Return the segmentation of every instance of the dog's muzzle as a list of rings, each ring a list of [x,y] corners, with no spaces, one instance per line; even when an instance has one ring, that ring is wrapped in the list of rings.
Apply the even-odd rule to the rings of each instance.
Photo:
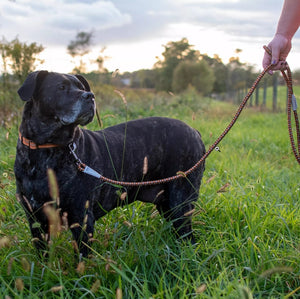
[[[84,92],[81,96],[82,99],[85,100],[90,100],[94,101],[95,97],[93,93],[91,92]]]
[[[81,96],[82,104],[82,108],[78,118],[79,122],[81,125],[85,125],[90,122],[91,122],[95,114],[96,107],[95,104],[95,98],[93,93],[91,92],[84,92]]]

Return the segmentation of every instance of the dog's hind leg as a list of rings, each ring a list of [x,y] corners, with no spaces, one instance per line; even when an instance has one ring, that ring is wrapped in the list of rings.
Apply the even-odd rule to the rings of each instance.
[[[190,240],[194,245],[195,241],[192,229],[192,216],[194,209],[194,201],[198,200],[199,190],[199,184],[193,185],[184,178],[182,178],[174,182],[169,185],[169,194],[168,207],[166,202],[159,208],[164,210],[164,214],[168,220],[172,221],[174,229],[178,238],[183,239]]]

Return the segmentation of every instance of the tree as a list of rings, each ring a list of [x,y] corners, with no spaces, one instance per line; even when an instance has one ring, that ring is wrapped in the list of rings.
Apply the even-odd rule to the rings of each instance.
[[[104,66],[104,62],[110,58],[109,56],[104,55],[104,53],[106,49],[106,47],[102,47],[99,54],[97,58],[92,61],[94,63],[97,65],[97,72],[101,74],[102,73],[108,73],[108,71]]]
[[[295,85],[300,85],[300,69],[296,69],[298,70],[294,70],[293,73],[293,80]]]
[[[244,94],[246,94],[247,90],[251,86],[255,79],[257,74],[253,70],[253,66],[245,63],[241,63],[238,57],[231,57],[228,64],[226,66],[228,70],[227,83],[227,92],[231,99],[236,97],[237,94],[237,101],[241,101]],[[241,50],[237,48],[236,52],[241,52]]]
[[[150,88],[150,89],[155,87],[155,79],[157,75],[157,71],[152,69],[153,70],[146,69],[142,69],[140,70],[139,70],[127,75],[128,79],[129,77],[131,81],[130,87],[135,88]]]
[[[213,86],[215,79],[213,71],[205,60],[202,60],[198,62],[187,61],[183,61],[178,64],[174,71],[172,84],[172,88],[174,92],[180,92],[185,90],[190,85],[196,88],[196,90],[204,94],[207,94],[212,91]]]
[[[42,45],[37,45],[37,43],[32,43],[28,45],[28,44],[20,42],[18,38],[17,38],[10,42],[3,39],[1,43],[1,52],[3,63],[4,72],[7,72],[7,66],[12,70],[13,74],[20,83],[24,81],[28,74],[33,71],[36,67],[36,63],[43,63],[43,60],[36,57],[45,49]]]
[[[163,60],[159,60],[154,66],[159,69],[159,81],[157,84],[158,89],[169,91],[172,91],[172,87],[173,73],[175,69],[181,61],[192,61],[197,62],[200,56],[200,52],[193,49],[193,46],[189,44],[188,40],[186,38],[182,38],[180,41],[174,42],[169,42],[164,46],[166,51],[162,52]]]
[[[83,61],[83,56],[84,56],[90,52],[90,48],[92,44],[93,34],[93,32],[83,32],[83,31],[77,33],[75,40],[71,40],[68,46],[67,47],[68,54],[72,56],[74,58],[78,56],[80,57],[79,66],[75,67],[73,71],[75,70],[77,72],[81,73],[85,72],[85,68],[86,68],[85,64]]]
[[[9,53],[9,48],[7,42],[3,37],[2,40],[0,43],[0,48],[2,63],[2,69],[3,67],[2,76],[3,89],[7,88],[7,78],[8,74],[7,67],[8,62],[7,61],[9,56],[8,51]]]
[[[212,58],[205,54],[203,54],[202,56],[201,54],[201,59],[206,61],[211,69],[213,70],[214,76],[215,77],[214,84],[212,91],[212,92],[217,93],[227,92],[226,91],[226,86],[228,75],[228,68],[223,63],[220,57],[216,54]]]

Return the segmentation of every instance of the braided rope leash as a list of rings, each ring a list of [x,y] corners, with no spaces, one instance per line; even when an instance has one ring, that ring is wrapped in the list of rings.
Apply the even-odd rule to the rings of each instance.
[[[288,122],[287,120],[288,125],[288,129],[292,150],[297,161],[300,165],[300,137],[299,120],[297,112],[297,105],[296,98],[293,92],[292,80],[292,76],[291,71],[288,65],[286,65],[285,69],[281,70],[281,72],[286,83],[288,90],[287,112]],[[295,123],[297,139],[298,148],[296,147],[293,133],[292,124],[291,110],[293,110],[294,119]],[[272,57],[272,53],[270,49],[266,46],[264,46],[265,51]]]
[[[213,150],[217,149],[217,146],[227,134],[233,126],[239,117],[241,113],[257,86],[261,80],[268,71],[272,69],[273,65],[271,64],[263,70],[258,76],[251,87],[238,108],[232,120],[221,134],[197,163],[189,169],[185,171],[178,171],[176,175],[169,177],[161,179],[149,181],[135,182],[130,182],[114,180],[101,175],[89,167],[82,163],[76,155],[74,151],[75,149],[70,148],[72,154],[76,156],[77,159],[76,162],[79,170],[83,172],[96,177],[105,182],[112,184],[123,186],[131,187],[155,185],[167,183],[178,179],[187,176],[198,168],[205,160],[211,153]],[[296,99],[293,93],[292,81],[292,77],[290,69],[288,65],[286,65],[285,70],[281,70],[282,75],[285,80],[288,90],[288,108],[287,106],[288,114],[288,127],[289,135],[293,152],[298,163],[300,164],[300,138],[299,121],[297,113],[297,106]],[[293,134],[291,115],[291,108],[293,108],[294,117],[296,126],[298,149],[296,147]],[[271,54],[270,50],[265,46],[264,47],[267,53]]]

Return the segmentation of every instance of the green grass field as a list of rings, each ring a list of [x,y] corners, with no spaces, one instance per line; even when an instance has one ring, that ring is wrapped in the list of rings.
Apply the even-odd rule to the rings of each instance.
[[[220,152],[214,151],[208,158],[193,223],[196,238],[199,242],[194,246],[177,243],[171,231],[171,225],[163,220],[155,211],[152,205],[138,202],[125,208],[116,209],[98,221],[95,230],[92,256],[79,264],[74,258],[70,231],[62,231],[59,237],[53,239],[49,259],[46,263],[39,260],[31,242],[31,236],[23,210],[16,200],[13,167],[17,134],[17,123],[0,127],[0,298],[202,298],[299,298],[300,294],[300,168],[292,154],[289,142],[285,113],[263,113],[256,109],[245,109],[237,123],[220,145]],[[203,102],[199,109],[192,109],[187,106],[173,104],[162,110],[158,99],[150,103],[132,112],[129,99],[127,118],[151,115],[162,115],[179,118],[200,131],[207,148],[211,145],[229,122],[237,107],[229,104],[201,99],[195,99]],[[127,117],[124,108],[100,111],[104,126],[124,121]],[[96,120],[88,128],[97,129]]]

